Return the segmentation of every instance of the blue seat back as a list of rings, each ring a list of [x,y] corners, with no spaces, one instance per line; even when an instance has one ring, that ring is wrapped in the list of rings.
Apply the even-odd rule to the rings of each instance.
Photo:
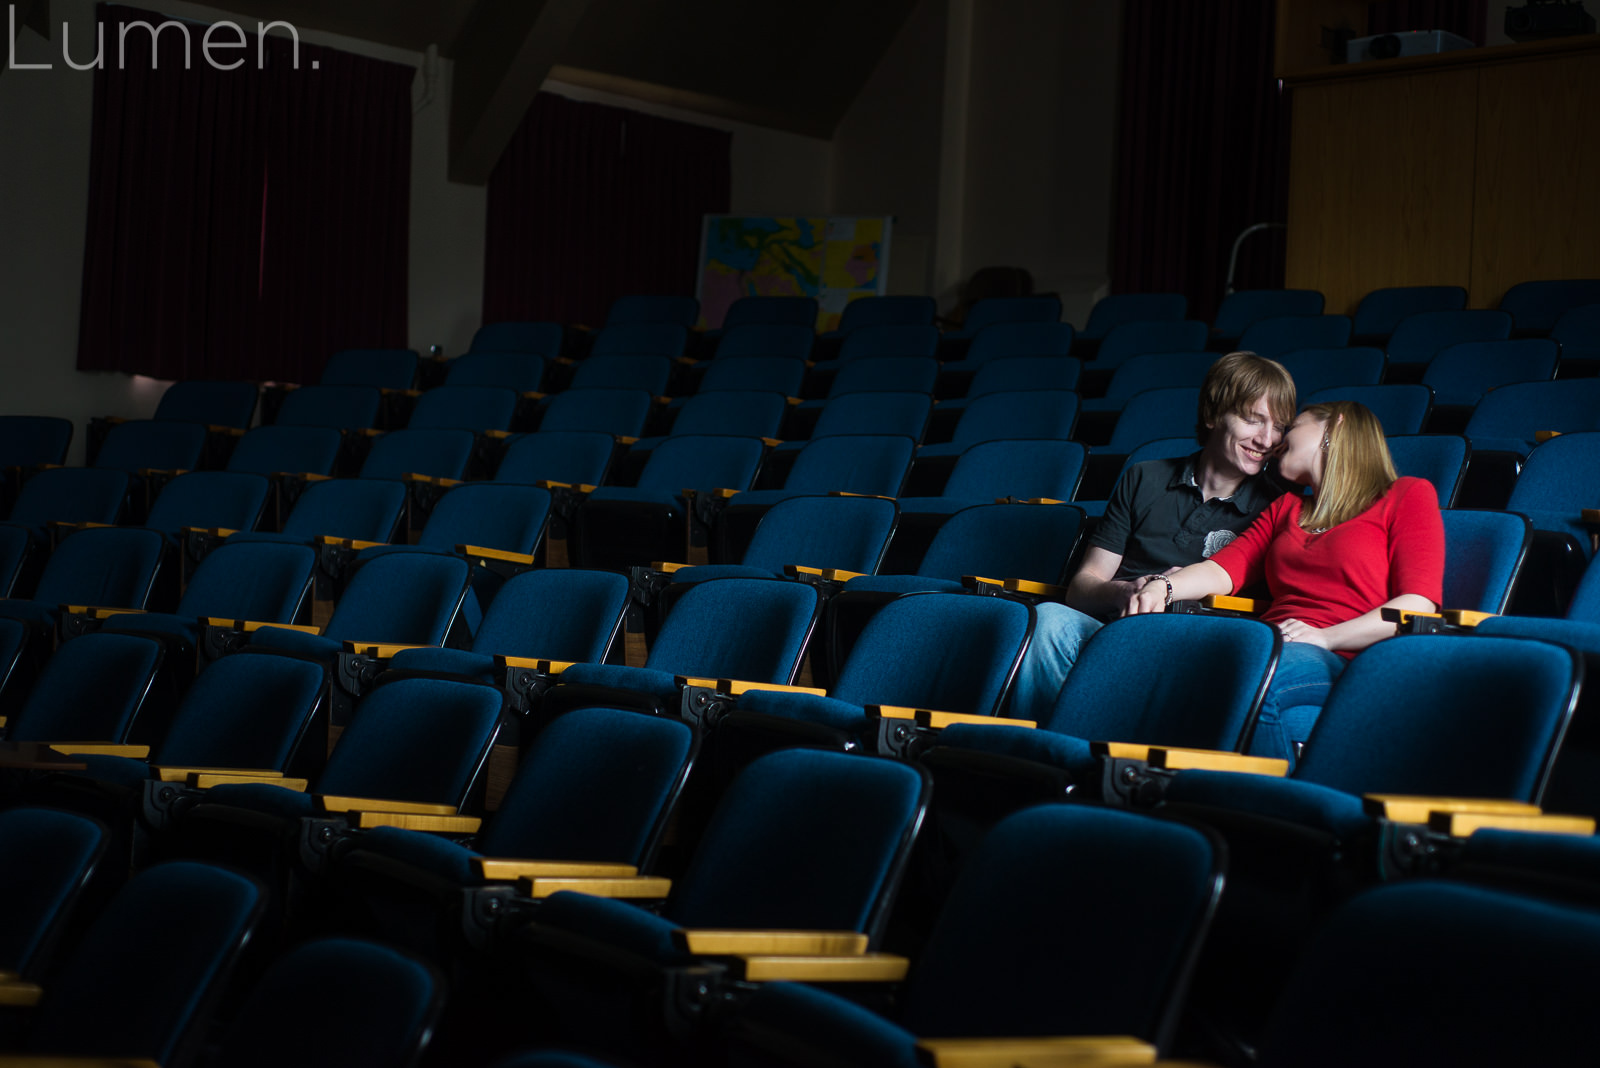
[[[475,444],[475,435],[471,430],[436,428],[408,428],[387,432],[375,440],[360,470],[360,479],[400,479],[412,473],[434,477],[462,479]]]
[[[844,570],[868,574],[875,573],[899,518],[895,501],[878,497],[798,496],[779,501],[762,516],[743,558],[743,564],[779,572],[787,565]]]
[[[1115,810],[1060,804],[1039,806],[1011,815],[994,827],[964,865],[903,991],[898,1022],[918,1036],[948,1035],[1042,1036],[1108,1033],[1130,1035],[1164,1048],[1176,1024],[1188,975],[1203,942],[1222,885],[1224,862],[1210,836],[1189,826]],[[1127,963],[1106,973],[1058,965],[1084,953]]]
[[[812,431],[813,438],[840,435],[896,435],[921,440],[933,405],[933,398],[929,394],[917,392],[885,392],[847,393],[832,397],[823,408]]]
[[[170,534],[177,534],[184,526],[252,530],[259,520],[271,491],[271,482],[263,475],[239,472],[191,471],[177,477],[163,487],[150,509],[145,525]]]
[[[1498,308],[1512,316],[1517,331],[1543,333],[1551,330],[1563,314],[1575,307],[1600,303],[1600,279],[1560,279],[1531,281],[1512,286],[1501,298]]]
[[[1032,390],[993,393],[974,398],[963,413],[951,440],[958,451],[963,451],[981,442],[1006,439],[1069,439],[1075,424],[1080,403],[1078,393],[1062,390]]]
[[[1309,315],[1291,315],[1260,319],[1250,325],[1238,342],[1238,348],[1270,358],[1302,348],[1334,348],[1348,344],[1351,332],[1351,320],[1346,315]]]
[[[918,392],[932,394],[939,374],[939,362],[929,357],[866,357],[843,364],[829,387],[829,399],[850,393],[863,392]]]
[[[1433,484],[1442,508],[1451,508],[1465,473],[1471,449],[1467,441],[1462,435],[1397,435],[1385,439],[1395,466],[1401,475],[1424,478]]]
[[[911,324],[861,326],[850,331],[841,346],[838,359],[842,362],[873,356],[916,356],[933,357],[937,351],[939,338],[936,328],[927,323]]]
[[[546,366],[545,357],[535,352],[509,351],[470,351],[450,361],[445,381],[446,386],[487,386],[511,389],[519,394],[539,390],[543,382]]]
[[[0,812],[0,855],[6,858],[4,873],[0,875],[0,968],[27,981],[35,980],[39,963],[37,956],[54,939],[83,886],[104,854],[107,832],[100,823],[85,816],[44,808],[13,808]]]
[[[665,915],[684,927],[779,928],[858,931],[877,936],[926,805],[925,775],[908,764],[838,752],[792,749],[763,756],[745,768],[722,797],[683,877],[676,882]],[[815,879],[817,860],[828,857],[829,878]]]
[[[376,542],[388,542],[396,529],[406,500],[406,488],[402,483],[386,479],[339,479],[309,483],[283,523],[283,534],[307,542],[322,535]]]
[[[1505,312],[1485,309],[1421,313],[1409,316],[1398,324],[1388,340],[1387,352],[1391,363],[1426,364],[1440,350],[1461,342],[1500,340],[1509,337],[1512,326],[1511,316]]]
[[[243,429],[249,427],[255,410],[259,388],[254,382],[187,380],[173,383],[163,394],[153,415],[154,419],[209,424]]]
[[[1242,338],[1250,327],[1261,320],[1286,316],[1317,316],[1323,313],[1325,302],[1324,295],[1319,291],[1307,289],[1267,289],[1236,291],[1225,296],[1212,323],[1212,332],[1220,338],[1229,340]]]
[[[1595,567],[1591,561],[1577,587],[1567,609],[1566,618],[1570,620],[1590,622],[1600,625],[1600,567]]]
[[[1115,327],[1105,335],[1096,354],[1094,366],[1098,368],[1114,368],[1131,356],[1149,353],[1180,352],[1199,352],[1206,348],[1207,328],[1205,323],[1195,320],[1129,321]]]
[[[777,392],[735,391],[720,391],[690,397],[682,407],[672,425],[671,435],[730,435],[756,438],[776,436],[787,408],[787,396]]]
[[[518,436],[510,443],[496,471],[495,480],[500,482],[531,483],[547,480],[572,484],[598,485],[604,480],[616,444],[611,434],[595,431],[572,431],[542,430],[537,433]]]
[[[1442,635],[1403,635],[1374,644],[1351,661],[1335,683],[1293,774],[1296,779],[1353,794],[1386,793],[1502,798],[1537,803],[1570,715],[1581,671],[1570,651],[1550,644],[1512,638]]]
[[[1531,538],[1531,526],[1526,518],[1511,512],[1447,509],[1442,512],[1446,552],[1443,584],[1444,608],[1460,609],[1498,614],[1506,610]]]
[[[845,335],[866,327],[886,325],[931,325],[936,315],[936,304],[931,296],[896,295],[892,296],[868,296],[855,298],[847,304],[840,318],[838,332]]]
[[[1459,343],[1443,349],[1436,354],[1424,373],[1423,382],[1433,388],[1437,405],[1474,406],[1490,392],[1512,383],[1550,381],[1555,377],[1558,345],[1549,339],[1520,339],[1516,340]]]
[[[694,327],[699,316],[699,302],[695,297],[667,295],[628,295],[614,299],[608,310],[605,325],[608,328],[620,325],[645,324],[674,324],[686,329]]]
[[[1385,354],[1378,348],[1360,346],[1341,348],[1306,348],[1284,353],[1274,358],[1289,371],[1295,382],[1297,396],[1303,399],[1323,389],[1352,385],[1367,386],[1376,385],[1381,381],[1386,362]]]
[[[645,667],[682,675],[787,684],[794,680],[821,602],[816,588],[803,583],[751,578],[717,578],[695,583],[675,602],[651,648]]]
[[[1432,405],[1432,391],[1427,387],[1413,382],[1369,386],[1341,386],[1324,389],[1308,397],[1301,397],[1299,402],[1303,405],[1340,400],[1355,401],[1370,409],[1378,419],[1385,434],[1391,436],[1420,434]]]
[[[289,655],[244,651],[212,661],[194,680],[183,697],[156,755],[158,763],[175,766],[254,768],[284,771],[307,733],[328,681],[323,664]]]
[[[1076,390],[1081,372],[1081,362],[1071,357],[1002,357],[984,363],[975,374],[966,395],[972,397],[999,392],[1034,390]]]
[[[1034,613],[1029,605],[1000,598],[940,593],[904,595],[882,608],[863,631],[843,667],[831,696],[855,704],[888,704],[980,715],[995,714],[1014,674],[1032,630]]]
[[[1062,308],[1060,298],[1051,294],[1016,297],[996,297],[980,299],[970,307],[962,324],[962,334],[973,334],[991,325],[1003,323],[1034,322],[1054,323],[1061,319]]]
[[[202,561],[191,576],[177,607],[177,615],[197,619],[209,616],[290,624],[309,592],[317,555],[310,546],[275,542],[224,542]]]
[[[356,386],[400,390],[410,389],[414,385],[419,359],[416,351],[404,349],[350,349],[334,353],[328,360],[319,379],[319,384],[325,386]]]
[[[510,353],[533,354],[548,358],[560,355],[564,331],[561,324],[553,322],[496,322],[483,324],[475,333],[469,346],[469,353]]]
[[[1119,326],[1130,323],[1169,321],[1182,321],[1187,311],[1187,297],[1178,293],[1145,293],[1141,294],[1113,294],[1100,299],[1094,306],[1081,333],[1083,338],[1097,340],[1106,338],[1109,332]]]
[[[740,390],[782,393],[787,396],[798,396],[807,369],[804,359],[790,357],[748,357],[743,359],[711,361],[700,382],[698,392],[703,393],[724,390]]]
[[[60,742],[64,741],[123,742],[149,691],[164,654],[161,643],[151,638],[97,631],[66,642],[50,657],[10,727],[9,738],[14,741]]]
[[[418,400],[407,423],[409,429],[463,429],[478,432],[489,430],[505,430],[509,427],[517,405],[517,394],[509,388],[484,385],[446,385],[424,392]]]
[[[509,579],[491,601],[473,641],[474,652],[545,658],[573,662],[600,663],[618,633],[627,601],[628,579],[619,573],[573,569],[541,569],[522,573]]]
[[[1205,615],[1157,614],[1119,618],[1097,631],[1083,648],[1043,728],[1085,740],[1101,740],[1227,750],[1239,749],[1252,723],[1276,666],[1282,641],[1275,628],[1258,620]],[[1160,664],[1136,685],[1129,685],[1127,671],[1132,663]],[[1203,675],[1206,686],[1195,687],[1193,680]]]
[[[1070,501],[1075,494],[1082,477],[1087,451],[1081,443],[1054,439],[1019,439],[982,442],[968,448],[959,457],[943,490],[943,495],[954,499],[989,500],[1009,496],[1025,499],[1042,498]]]
[[[817,318],[818,305],[815,298],[783,296],[745,296],[737,299],[730,305],[721,325],[725,332],[724,338],[734,329],[752,325],[768,325],[801,326],[813,331]]]
[[[1377,289],[1366,294],[1358,305],[1353,324],[1353,333],[1357,338],[1374,337],[1387,337],[1405,317],[1414,314],[1436,311],[1457,311],[1465,308],[1467,297],[1465,288],[1458,286],[1402,286]]]
[[[94,922],[35,1009],[27,1045],[29,1052],[143,1059],[170,1064],[189,1030],[201,1023],[231,965],[261,919],[263,892],[253,879],[216,866],[180,861],[156,865],[133,877]]]
[[[564,391],[549,401],[539,427],[540,432],[559,431],[601,432],[614,436],[638,437],[641,433],[653,403],[653,395],[645,390],[586,389]]]
[[[1174,353],[1144,353],[1129,357],[1116,368],[1104,394],[1105,400],[1125,403],[1137,393],[1156,388],[1191,387],[1198,388],[1220,354],[1199,352],[1178,352]]]
[[[917,570],[919,576],[957,581],[967,574],[995,578],[1016,578],[1049,583],[1059,583],[1070,559],[1084,520],[1083,510],[1068,505],[981,504],[955,513],[938,529]]]
[[[762,458],[765,446],[759,438],[686,434],[669,437],[653,450],[637,482],[638,489],[677,495],[685,488],[704,490],[721,488],[744,489],[750,486]]]
[[[644,389],[654,396],[665,394],[673,365],[672,358],[658,355],[594,355],[579,363],[573,373],[571,388],[630,389]]]
[[[981,363],[991,359],[1018,356],[1067,356],[1071,354],[1074,332],[1071,324],[1056,322],[1004,322],[991,324],[978,331],[967,349],[965,357],[968,362]]]
[[[783,357],[806,359],[810,357],[815,338],[814,318],[806,323],[773,323],[728,325],[715,350],[715,359],[756,356]]]
[[[337,428],[321,426],[293,426],[280,424],[257,427],[247,432],[229,456],[227,471],[267,475],[285,472],[331,475],[340,451],[343,436]]]
[[[339,429],[367,429],[376,424],[382,401],[381,392],[375,387],[360,385],[319,385],[302,387],[291,392],[284,399],[275,419],[276,426],[327,427]]]
[[[352,719],[330,756],[318,784],[319,792],[341,796],[374,797],[411,802],[460,806],[484,765],[501,720],[502,696],[497,690],[480,684],[429,678],[382,680],[359,701]]]
[[[198,466],[205,446],[207,431],[204,425],[191,423],[163,422],[152,420],[134,420],[114,425],[108,432],[94,461],[94,466],[133,472],[144,469],[175,470],[192,470]]]
[[[369,558],[354,572],[323,633],[332,639],[437,646],[442,644],[460,608],[470,576],[470,566],[458,557],[424,553],[392,553]]]
[[[1200,391],[1198,387],[1174,387],[1142,391],[1129,399],[1118,419],[1115,429],[1104,451],[1113,454],[1127,454],[1146,442],[1173,436],[1174,430],[1191,426],[1198,408]]]
[[[915,451],[915,441],[907,436],[859,434],[813,437],[800,451],[785,480],[784,487],[788,491],[821,494],[839,492],[897,497],[907,474]]]
[[[1561,345],[1563,359],[1595,361],[1600,359],[1600,302],[1573,307],[1562,314],[1550,331],[1550,337]]]
[[[145,528],[87,528],[75,531],[61,541],[47,563],[37,585],[33,600],[52,606],[62,604],[142,608],[146,602],[166,545],[165,540],[159,532]]]
[[[24,483],[11,510],[10,521],[37,526],[51,521],[114,524],[120,515],[129,489],[129,476],[123,471],[91,468],[54,468],[38,472]]]
[[[1493,390],[1479,400],[1465,429],[1468,438],[1520,439],[1529,450],[1535,445],[1538,432],[1548,430],[1563,432],[1600,430],[1600,379],[1564,379],[1557,381],[1523,382],[1509,384]]]
[[[608,325],[596,334],[590,356],[625,355],[652,355],[673,358],[683,355],[687,342],[688,332],[685,326],[669,322],[636,322]]]
[[[44,416],[0,415],[0,467],[30,467],[41,464],[64,464],[74,429],[72,422],[64,418]]]
[[[550,857],[645,865],[650,859],[697,748],[695,733],[684,721],[604,708],[583,708],[564,714],[542,730],[534,739],[478,848],[484,855],[506,857]]]
[[[1586,550],[1588,539],[1587,531],[1579,522],[1581,511],[1600,499],[1600,432],[1580,432],[1560,435],[1541,444],[1530,453],[1508,500],[1507,509],[1530,516],[1536,529],[1568,533]]]
[[[470,482],[453,488],[439,499],[428,519],[417,543],[422,546],[447,551],[464,544],[523,554],[533,554],[544,530],[551,506],[551,494],[546,490],[532,486],[491,482]]]

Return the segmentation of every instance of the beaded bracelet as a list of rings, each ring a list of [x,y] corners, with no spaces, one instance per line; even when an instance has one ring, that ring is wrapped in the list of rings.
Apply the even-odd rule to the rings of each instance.
[[[1164,607],[1170,608],[1173,596],[1173,587],[1169,579],[1164,575],[1154,574],[1144,576],[1147,583],[1158,580],[1163,582],[1166,588],[1166,593],[1164,603]]]

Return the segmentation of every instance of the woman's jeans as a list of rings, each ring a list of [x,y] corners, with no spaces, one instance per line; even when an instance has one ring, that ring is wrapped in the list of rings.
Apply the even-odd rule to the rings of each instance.
[[[1285,641],[1273,680],[1264,699],[1249,747],[1249,754],[1286,759],[1293,768],[1297,755],[1297,744],[1303,744],[1309,736],[1334,681],[1348,662],[1340,655],[1312,644]]]

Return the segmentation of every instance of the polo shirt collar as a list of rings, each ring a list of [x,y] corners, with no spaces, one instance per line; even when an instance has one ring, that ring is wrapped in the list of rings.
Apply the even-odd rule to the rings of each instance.
[[[1216,499],[1232,506],[1242,515],[1262,510],[1270,500],[1264,487],[1264,472],[1246,478],[1232,496]],[[1181,467],[1176,469],[1168,485],[1168,490],[1177,490],[1187,487],[1200,492],[1195,473],[1202,452],[1197,452],[1185,460]]]

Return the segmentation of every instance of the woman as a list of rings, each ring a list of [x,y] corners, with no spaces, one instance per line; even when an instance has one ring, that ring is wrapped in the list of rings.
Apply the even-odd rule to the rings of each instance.
[[[1394,625],[1381,620],[1382,607],[1435,612],[1443,594],[1444,538],[1436,491],[1427,480],[1397,476],[1376,416],[1354,401],[1310,405],[1294,420],[1281,447],[1280,476],[1310,489],[1309,497],[1291,493],[1278,498],[1244,534],[1206,560],[1166,576],[1146,575],[1126,606],[1126,614],[1163,611],[1170,602],[1230,593],[1264,579],[1273,599],[1262,618],[1278,627],[1285,642],[1273,682],[1263,703],[1250,752],[1294,760],[1298,745],[1305,741],[1333,681],[1356,652],[1394,633]]]

